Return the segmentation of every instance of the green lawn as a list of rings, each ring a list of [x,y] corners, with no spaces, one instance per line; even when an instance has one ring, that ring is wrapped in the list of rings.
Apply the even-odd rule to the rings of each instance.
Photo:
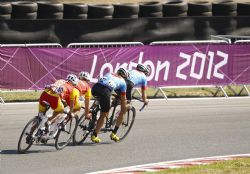
[[[190,167],[175,169],[171,169],[158,172],[146,172],[142,174],[146,174],[190,174],[250,174],[250,158],[244,158],[246,159],[232,160],[215,163],[208,165],[203,165]]]
[[[168,98],[181,98],[186,97],[184,98],[193,97],[213,97],[215,94],[217,90],[216,88],[174,88],[176,89],[170,88],[165,88],[167,89],[163,89]],[[32,101],[38,101],[40,95],[42,91],[36,91],[38,92],[33,91],[23,92],[15,92],[7,91],[9,92],[3,91],[5,92],[0,92],[0,97],[6,102],[11,102]],[[228,95],[231,96],[238,96],[239,92],[243,88],[239,86],[232,86],[230,87],[231,88],[227,87],[224,88]],[[149,88],[147,91],[149,98],[153,98],[155,97],[159,98],[164,96],[162,94],[160,91],[156,96],[155,94],[157,90],[158,89],[153,88]],[[220,97],[224,96],[222,92],[220,91],[219,91],[216,96]],[[245,89],[240,96],[245,96],[247,95]],[[248,87],[248,90],[250,90],[250,87]],[[135,95],[139,95],[136,92]]]

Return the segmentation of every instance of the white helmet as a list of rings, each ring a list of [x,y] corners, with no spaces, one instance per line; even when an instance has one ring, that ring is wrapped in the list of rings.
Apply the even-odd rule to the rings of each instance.
[[[79,80],[75,74],[68,74],[66,78],[67,81],[70,82],[75,86],[76,86]]]
[[[90,74],[88,72],[84,71],[83,71],[79,73],[79,79],[83,80],[90,81]]]

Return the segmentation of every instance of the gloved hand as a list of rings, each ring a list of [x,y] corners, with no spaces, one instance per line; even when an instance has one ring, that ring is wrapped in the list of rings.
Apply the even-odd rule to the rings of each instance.
[[[131,104],[127,104],[126,106],[127,110],[129,110],[133,107],[132,106]]]
[[[75,114],[71,112],[70,111],[69,116],[72,118],[76,117],[75,116]]]
[[[92,113],[89,113],[85,115],[85,118],[89,120],[93,119],[92,118]]]
[[[148,105],[149,101],[147,98],[144,102],[145,105]]]

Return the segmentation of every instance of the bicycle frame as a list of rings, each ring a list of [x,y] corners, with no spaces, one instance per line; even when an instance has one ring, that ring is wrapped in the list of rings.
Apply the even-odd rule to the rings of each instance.
[[[90,113],[92,113],[92,119],[90,120],[86,118],[85,119],[85,115],[82,115],[79,120],[78,126],[78,129],[76,129],[75,134],[73,140],[75,144],[80,144],[84,142],[89,135],[90,134],[92,134],[94,130],[98,120],[98,115],[100,110],[99,99],[95,98],[94,102],[90,108]],[[120,110],[116,108],[120,105],[120,100],[119,96],[115,95],[113,95],[112,102],[111,106],[110,113],[105,121],[105,122],[103,126],[100,131],[100,133],[105,133],[113,130],[116,122],[118,111]],[[125,138],[129,132],[134,122],[136,114],[135,108],[133,106],[128,110],[127,110],[120,128],[119,129],[121,134],[120,139],[121,140]]]

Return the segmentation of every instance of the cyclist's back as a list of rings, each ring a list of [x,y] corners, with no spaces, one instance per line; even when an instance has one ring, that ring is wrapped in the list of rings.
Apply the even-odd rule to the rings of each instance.
[[[79,97],[79,92],[70,82],[66,82],[63,86],[62,98],[66,101],[67,105],[71,106],[70,105],[70,100],[75,100],[76,96]]]
[[[59,90],[63,90],[63,86],[66,82],[65,80],[61,79],[56,81],[52,84],[48,85],[45,86],[45,89],[41,95],[39,99],[39,113],[44,113],[44,115],[46,111],[46,107],[45,103],[48,103],[53,110],[57,112],[63,112],[63,108],[64,109],[62,102],[61,104],[61,91]]]
[[[76,86],[76,89],[78,89],[80,93],[80,96],[85,96],[90,98],[91,96],[91,90],[89,84],[85,81],[80,80]]]
[[[117,74],[113,73],[109,73],[107,74],[103,77],[98,80],[98,84],[100,84],[110,89],[111,91],[116,90],[120,90],[121,92],[125,92],[126,90],[126,84],[123,78],[118,76]]]
[[[134,86],[139,86],[137,85],[145,87],[147,86],[147,82],[146,75],[143,73],[137,70],[131,70],[130,69],[129,74],[128,80],[132,82]]]

